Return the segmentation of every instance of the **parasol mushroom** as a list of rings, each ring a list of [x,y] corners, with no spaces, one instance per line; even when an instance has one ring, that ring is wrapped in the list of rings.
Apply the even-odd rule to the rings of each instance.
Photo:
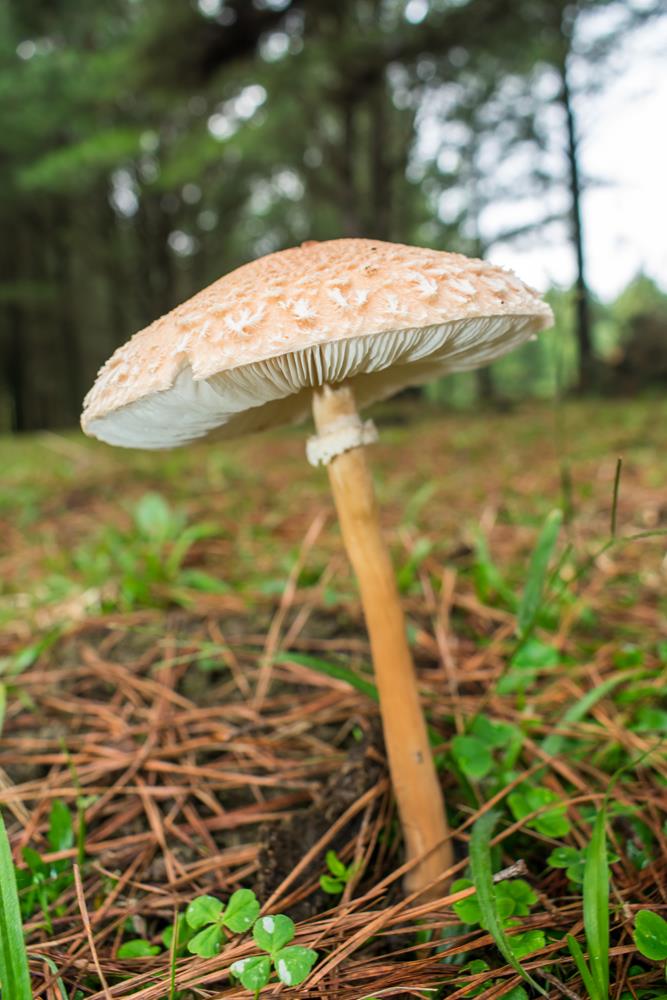
[[[550,324],[551,312],[534,291],[500,267],[459,255],[365,239],[344,239],[304,245],[262,257],[228,274],[133,337],[105,364],[85,401],[82,424],[86,433],[111,444],[137,448],[171,448],[201,437],[229,437],[305,418],[312,407],[317,433],[306,445],[311,464],[326,464],[348,556],[357,575],[370,641],[390,771],[404,836],[407,860],[414,862],[407,880],[407,889],[431,891],[434,880],[451,866],[453,854],[441,788],[435,771],[394,574],[381,530],[365,449],[377,436],[372,422],[361,422],[357,408],[446,373],[478,367],[503,354]]]

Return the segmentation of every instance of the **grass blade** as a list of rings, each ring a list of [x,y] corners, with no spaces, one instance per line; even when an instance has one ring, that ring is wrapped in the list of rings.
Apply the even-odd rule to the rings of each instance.
[[[295,663],[304,666],[333,678],[345,681],[358,691],[363,694],[378,702],[379,698],[376,686],[370,681],[342,665],[334,664],[306,654],[289,652],[276,654],[274,661],[278,663]]]
[[[602,682],[594,688],[587,692],[570,707],[563,715],[555,728],[564,728],[583,719],[594,705],[618,686],[631,678],[639,677],[637,670],[629,670],[615,675]],[[558,754],[565,741],[565,737],[554,731],[542,741],[542,751],[549,756]]]
[[[623,459],[619,457],[616,464],[614,483],[613,488],[610,533],[612,538],[616,538],[617,526],[617,515],[621,474],[622,470],[622,465]]]
[[[547,516],[539,536],[529,564],[527,580],[520,602],[517,615],[518,634],[520,638],[525,638],[533,627],[541,606],[549,563],[558,538],[562,522],[562,511],[553,509]]]
[[[568,934],[567,939],[568,947],[583,981],[589,1000],[601,1000],[598,995],[597,988],[589,970],[581,948],[578,942],[573,936]],[[606,1000],[606,998],[601,999]]]
[[[55,977],[55,984],[60,992],[60,996],[59,1000],[70,1000],[68,992],[62,979],[58,974],[58,968],[53,960],[48,956],[41,954],[34,954],[34,958],[38,958],[46,964],[51,972]]]
[[[546,992],[525,970],[512,951],[510,940],[505,933],[498,912],[492,872],[490,844],[491,836],[498,817],[496,813],[490,812],[481,817],[475,824],[472,831],[470,845],[470,860],[472,876],[485,929],[491,934],[498,949],[511,967],[538,992],[545,996]]]
[[[602,807],[596,816],[591,839],[586,854],[583,884],[583,902],[584,922],[591,974],[600,997],[604,998],[608,997],[609,975],[609,874],[606,843],[606,808]]]
[[[8,839],[1,813],[0,815],[0,984],[3,996],[10,1000],[32,1000],[32,992],[29,969],[13,863]]]

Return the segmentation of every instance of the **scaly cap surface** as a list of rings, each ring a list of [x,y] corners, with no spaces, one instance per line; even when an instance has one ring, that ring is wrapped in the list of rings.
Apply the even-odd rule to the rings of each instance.
[[[84,403],[82,422],[85,432],[115,445],[155,448],[171,447],[214,432],[229,436],[300,418],[308,413],[312,386],[351,380],[361,405],[448,372],[484,365],[552,322],[551,310],[533,290],[502,268],[460,255],[366,239],[342,239],[304,245],[265,256],[232,271],[131,338],[106,362]]]

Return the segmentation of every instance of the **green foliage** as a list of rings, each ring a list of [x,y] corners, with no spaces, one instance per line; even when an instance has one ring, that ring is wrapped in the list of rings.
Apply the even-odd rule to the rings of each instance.
[[[549,565],[557,542],[562,522],[562,514],[560,510],[554,510],[547,516],[539,536],[529,564],[525,587],[519,605],[517,616],[517,626],[519,637],[524,640],[532,631],[535,625],[543,602]]]
[[[334,850],[329,850],[326,854],[325,859],[329,874],[324,874],[320,876],[319,883],[323,891],[332,895],[337,895],[343,892],[345,887],[357,873],[359,867],[354,862],[346,866],[340,859]]]
[[[473,578],[478,598],[482,603],[492,605],[496,599],[500,599],[505,606],[512,610],[516,609],[517,603],[516,598],[511,588],[507,583],[493,560],[486,540],[480,531],[476,531],[474,537],[474,547],[475,561],[473,567]]]
[[[282,984],[289,987],[298,985],[306,979],[318,956],[315,950],[299,946],[288,946],[294,936],[295,928],[293,921],[284,914],[263,916],[255,924],[253,930],[254,941],[261,950],[267,952],[267,955],[238,960],[232,964],[230,971],[238,977],[244,987],[256,993],[269,983],[272,967]]]
[[[60,636],[62,630],[55,628],[49,630],[42,636],[34,642],[24,647],[18,652],[6,657],[0,657],[0,676],[4,676],[10,681],[17,677],[36,662],[42,654],[52,646]]]
[[[584,926],[589,957],[588,964],[579,944],[572,935],[567,935],[567,943],[584,983],[590,1000],[607,1000],[609,985],[609,874],[605,831],[607,815],[606,806],[596,816],[590,842],[586,849],[583,877],[583,894]]]
[[[512,814],[516,820],[521,820],[533,813],[539,813],[527,821],[526,826],[546,836],[556,838],[564,836],[570,831],[570,824],[565,806],[550,807],[554,804],[559,802],[558,796],[549,789],[525,782],[507,796],[507,800]]]
[[[131,959],[149,957],[153,957],[161,953],[162,948],[158,945],[152,945],[147,941],[143,939],[133,939],[122,943],[118,949],[117,956],[120,959]]]
[[[235,933],[242,933],[251,927],[258,915],[260,906],[253,892],[247,889],[239,889],[232,895],[225,906],[219,899],[207,895],[197,898],[189,903],[185,913],[185,918],[191,930],[198,932],[187,941],[187,948],[191,953],[210,958],[218,954],[225,939],[224,927]]]
[[[44,861],[38,852],[29,847],[24,847],[22,853],[25,866],[14,870],[19,893],[21,913],[25,920],[40,909],[47,928],[52,933],[52,915],[62,912],[58,901],[64,891],[72,885],[74,880],[71,861],[66,859],[55,861]],[[47,840],[52,853],[70,850],[75,845],[75,832],[71,812],[62,800],[54,800],[50,813]],[[79,823],[83,822],[82,814],[79,814]]]
[[[508,963],[535,989],[545,996],[545,991],[526,971],[520,963],[520,958],[526,947],[530,952],[544,945],[544,938],[539,945],[536,932],[529,932],[525,935],[519,935],[518,940],[509,938],[505,932],[502,916],[498,897],[492,876],[490,840],[498,817],[494,812],[487,812],[478,819],[473,828],[470,844],[470,862],[474,887],[479,908],[480,922],[493,938],[497,948]],[[527,893],[524,889],[519,890],[519,895],[524,895],[523,906],[528,905],[530,886]],[[506,909],[521,904],[510,897],[504,905]]]
[[[559,665],[560,657],[557,651],[549,644],[534,638],[527,638],[511,658],[508,670],[502,675],[497,684],[497,690],[499,694],[524,693],[531,688],[537,679],[545,672],[551,671]]]
[[[489,971],[490,967],[487,962],[481,959],[477,959],[469,962],[463,966],[462,971],[469,973],[471,977],[477,976],[481,973]],[[494,986],[499,987],[503,985],[503,980],[486,979],[483,985],[480,985],[469,990],[464,994],[464,998],[473,998],[485,992],[489,987]],[[502,995],[513,1000],[528,1000],[528,995],[523,987],[519,986]]]
[[[503,931],[517,926],[521,923],[515,918],[528,915],[532,907],[538,900],[537,893],[523,880],[500,881],[494,888],[495,905],[498,924]],[[514,958],[521,959],[545,946],[545,933],[541,930],[531,930],[506,937]],[[483,915],[478,896],[475,895],[453,904],[453,908],[463,923],[473,926],[477,924],[485,929],[490,930]],[[473,882],[467,879],[459,879],[452,886],[452,893],[474,886]]]
[[[140,151],[141,131],[128,128],[111,128],[66,147],[47,153],[40,159],[20,171],[18,179],[20,187],[28,191],[44,190],[61,192],[74,190],[123,163],[130,162]]]
[[[306,978],[317,958],[317,952],[306,947],[290,945],[295,933],[295,926],[292,920],[283,914],[267,915],[258,919],[260,905],[254,893],[247,889],[239,889],[233,893],[226,904],[216,897],[206,895],[195,898],[188,905],[184,914],[179,915],[175,923],[166,928],[162,935],[162,944],[176,956],[183,954],[184,949],[203,958],[211,958],[219,954],[227,938],[226,931],[241,935],[251,929],[255,943],[266,954],[238,960],[233,963],[230,970],[240,981],[244,987],[256,993],[268,984],[273,971],[284,986],[297,986]],[[139,959],[153,957],[161,953],[161,946],[144,939],[135,938],[124,942],[118,950],[118,959]],[[173,986],[173,965],[171,996],[176,996]]]
[[[418,538],[411,550],[408,559],[396,570],[396,580],[400,592],[406,594],[420,589],[419,576],[421,567],[432,551],[433,543],[429,538]]]
[[[199,570],[189,570],[182,565],[194,543],[219,535],[219,529],[209,523],[186,525],[184,516],[173,509],[161,495],[148,492],[132,508],[132,529],[124,531],[109,527],[103,530],[94,542],[79,547],[74,554],[74,565],[82,575],[87,586],[96,586],[107,592],[110,586],[117,596],[103,598],[105,609],[111,609],[117,604],[123,610],[163,603],[167,600],[188,602],[188,589],[226,593],[226,586]]]
[[[19,902],[10,847],[1,812],[0,815],[0,988],[9,1000],[31,1000],[33,995],[32,991]]]
[[[342,680],[349,684],[354,688],[377,703],[379,698],[375,684],[357,672],[337,663],[333,663],[311,655],[293,652],[288,653],[279,653],[275,658],[276,662],[291,662],[300,664],[325,675]]]
[[[667,921],[658,914],[648,910],[641,910],[636,914],[633,938],[638,951],[645,957],[655,961],[667,961]]]
[[[567,877],[573,882],[579,885],[583,883],[585,860],[585,854],[583,849],[577,849],[567,846],[562,846],[553,849],[547,860],[547,864],[551,867],[561,869],[565,869]]]
[[[497,782],[503,782],[514,765],[520,753],[523,742],[523,734],[516,725],[491,720],[484,716],[477,716],[466,735],[458,735],[453,738],[451,752],[456,764],[467,778],[473,781],[479,781],[490,775]]]

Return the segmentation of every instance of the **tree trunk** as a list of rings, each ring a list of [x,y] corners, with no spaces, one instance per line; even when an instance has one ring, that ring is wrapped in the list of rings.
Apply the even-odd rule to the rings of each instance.
[[[571,236],[576,256],[575,305],[575,330],[579,354],[579,389],[585,392],[593,386],[595,368],[590,310],[589,291],[586,281],[581,204],[581,186],[578,143],[575,118],[567,71],[567,56],[564,55],[559,68],[561,80],[560,102],[565,115],[567,139],[568,180],[570,195]]]
[[[391,240],[391,185],[392,181],[391,168],[387,154],[389,148],[387,95],[385,75],[383,74],[371,93],[369,102],[370,124],[370,167],[369,171],[370,187],[368,202],[371,208],[372,215],[369,221],[368,233],[373,237],[382,240]]]
[[[8,345],[6,369],[6,382],[9,394],[10,408],[10,428],[12,432],[20,432],[26,429],[26,420],[24,394],[25,388],[25,360],[22,339],[22,314],[19,304],[12,303],[7,313],[9,327],[8,332]]]
[[[53,403],[54,409],[50,421],[51,426],[77,426],[83,394],[83,383],[80,344],[78,338],[79,325],[75,313],[70,273],[72,236],[70,207],[64,198],[55,198],[50,207],[51,224],[53,236],[50,269],[54,287],[57,291],[56,302],[57,315],[55,321],[64,377]]]

